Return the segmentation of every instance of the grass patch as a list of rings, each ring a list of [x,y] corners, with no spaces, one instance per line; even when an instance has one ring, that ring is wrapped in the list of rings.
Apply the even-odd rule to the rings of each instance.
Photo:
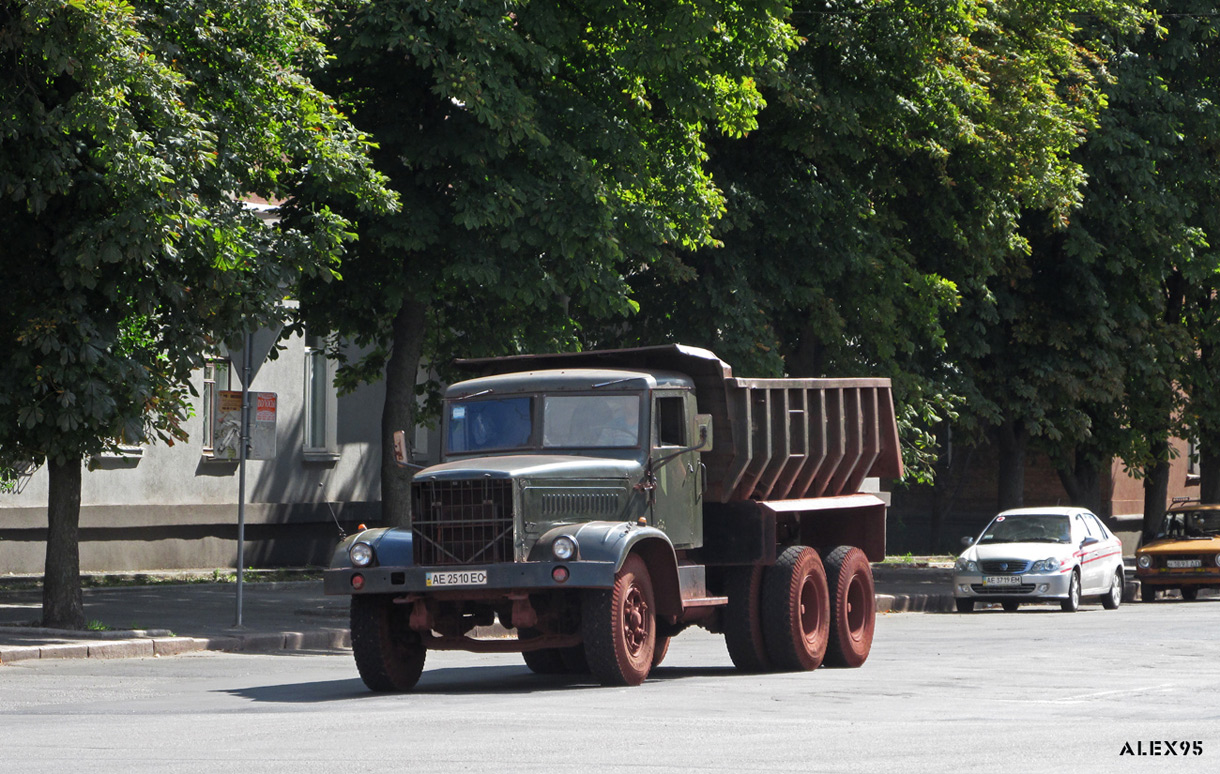
[[[198,570],[98,573],[85,574],[81,576],[81,588],[105,588],[173,584],[236,584],[236,571],[230,568]],[[243,583],[256,583],[315,581],[323,577],[321,568],[252,569],[243,570]],[[37,576],[22,576],[18,577],[0,577],[0,588],[11,590],[37,590],[42,588],[42,578]]]

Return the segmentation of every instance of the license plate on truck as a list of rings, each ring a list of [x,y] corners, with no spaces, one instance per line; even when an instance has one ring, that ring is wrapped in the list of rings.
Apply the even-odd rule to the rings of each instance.
[[[1016,586],[1021,584],[1021,576],[984,576],[983,583],[984,586]]]
[[[425,576],[425,585],[431,587],[446,586],[463,586],[486,585],[488,581],[487,570],[473,570],[471,571],[447,571],[427,572]]]

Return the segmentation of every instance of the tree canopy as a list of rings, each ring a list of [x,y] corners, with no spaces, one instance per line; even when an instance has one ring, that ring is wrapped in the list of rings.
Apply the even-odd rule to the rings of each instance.
[[[309,281],[301,294],[306,324],[332,331],[369,348],[363,361],[347,363],[342,372],[350,380],[388,374],[384,444],[391,430],[413,425],[413,394],[420,355],[444,365],[452,354],[493,354],[519,347],[538,349],[568,348],[581,344],[578,316],[621,317],[637,309],[627,280],[666,252],[713,244],[710,225],[724,210],[724,197],[706,168],[707,140],[712,133],[739,135],[753,129],[762,100],[754,77],[779,69],[782,56],[795,42],[781,3],[696,0],[666,3],[540,0],[476,4],[447,0],[351,1],[340,3],[328,23],[335,59],[321,78],[380,147],[374,157],[402,198],[401,214],[360,219],[361,239],[343,268],[344,282]],[[383,508],[389,520],[402,518],[406,484],[387,451],[383,468]]]

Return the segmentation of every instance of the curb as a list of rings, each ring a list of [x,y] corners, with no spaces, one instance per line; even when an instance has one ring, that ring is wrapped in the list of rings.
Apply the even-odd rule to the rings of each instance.
[[[346,629],[326,629],[307,632],[293,632],[237,634],[212,637],[178,637],[159,630],[97,633],[46,629],[30,627],[6,627],[10,632],[36,635],[49,639],[70,639],[75,641],[28,645],[0,645],[0,664],[37,659],[68,659],[91,658],[107,659],[174,656],[192,652],[211,651],[265,653],[279,651],[314,650],[337,650],[350,648],[350,631]],[[99,641],[95,642],[79,642],[82,639]]]
[[[952,595],[942,594],[918,594],[898,595],[876,594],[876,612],[881,613],[926,612],[950,612],[955,610],[955,603]]]

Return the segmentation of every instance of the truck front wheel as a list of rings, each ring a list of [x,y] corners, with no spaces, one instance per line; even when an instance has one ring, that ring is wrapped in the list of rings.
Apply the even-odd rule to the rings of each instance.
[[[639,685],[646,678],[652,665],[657,635],[653,589],[646,564],[639,555],[633,554],[627,557],[622,567],[616,574],[613,589],[587,591],[582,601],[582,635],[590,671],[604,685]]]
[[[359,674],[367,687],[374,691],[393,692],[405,692],[413,689],[421,675],[426,655],[420,634],[409,628],[406,609],[385,596],[358,595],[351,598],[350,618],[352,647]]]
[[[827,666],[846,667],[860,667],[868,657],[873,639],[875,624],[875,592],[870,563],[861,549],[850,546],[839,546],[827,553],[823,558],[829,589],[830,611],[830,634],[826,659]]]
[[[825,656],[828,641],[830,617],[827,581],[823,564],[816,550],[805,546],[792,546],[785,550],[774,565],[765,572],[763,587],[763,632],[772,668],[784,671],[813,670],[820,666]]]

